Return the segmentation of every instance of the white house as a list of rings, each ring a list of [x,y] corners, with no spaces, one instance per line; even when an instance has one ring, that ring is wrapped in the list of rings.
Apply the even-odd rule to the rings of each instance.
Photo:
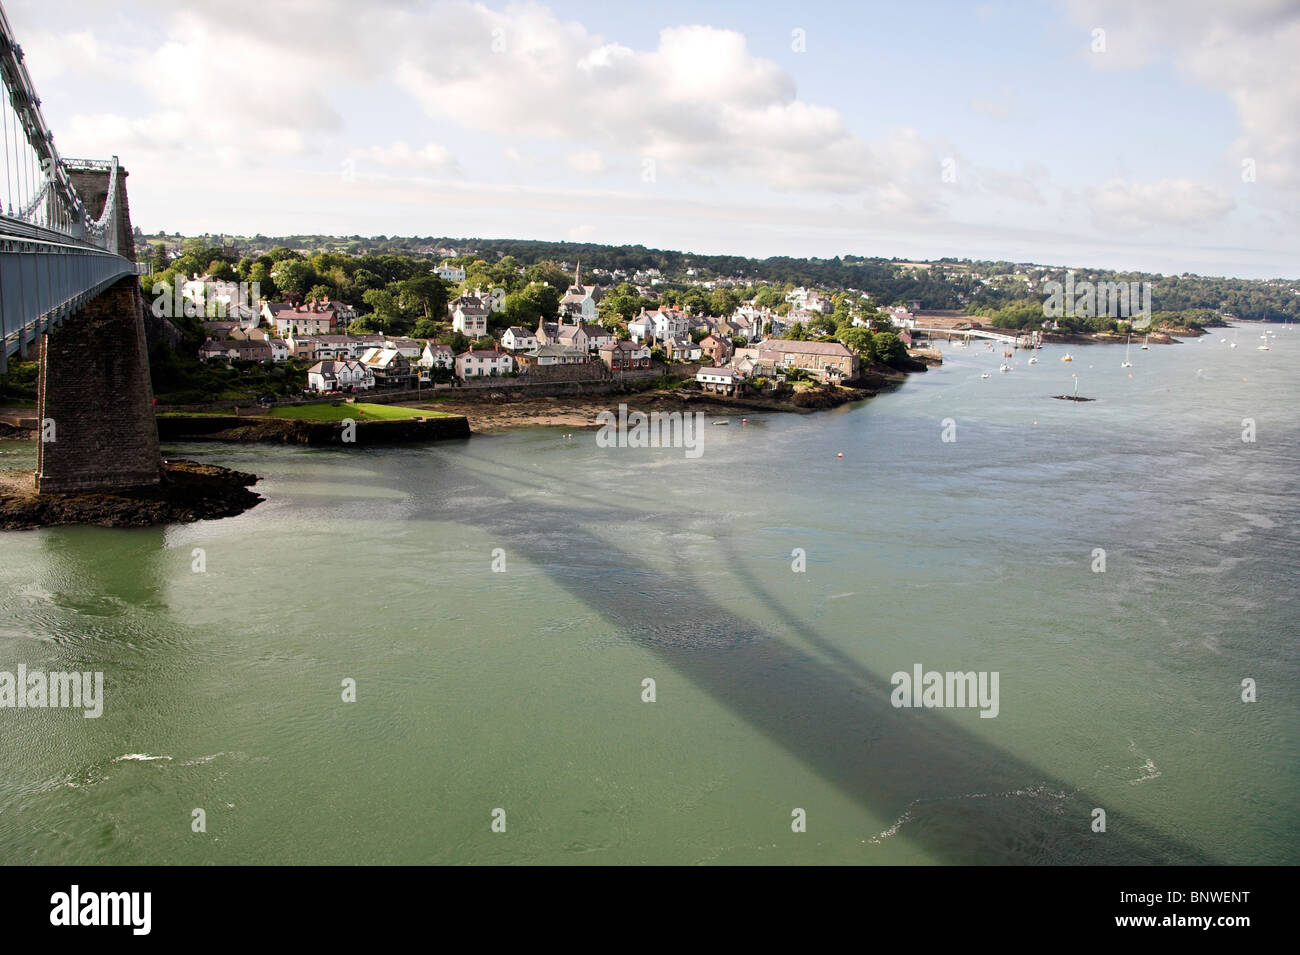
[[[490,309],[487,303],[474,296],[462,296],[453,301],[449,307],[453,318],[453,329],[472,339],[482,338],[488,334],[488,317]]]
[[[791,304],[793,308],[802,309],[807,308],[809,295],[814,293],[803,287],[799,287],[787,293],[785,297],[785,301]]]
[[[585,364],[591,361],[590,355],[585,349],[561,344],[541,345],[537,348],[520,356],[520,365],[526,367],[530,365],[541,367],[554,365]]]
[[[705,391],[727,394],[733,394],[742,379],[741,374],[734,368],[707,367],[699,370],[696,376],[696,380]]]
[[[599,324],[588,324],[584,323],[579,326],[586,334],[588,350],[597,351],[602,347],[616,341],[616,335]]]
[[[322,360],[333,359],[359,359],[368,348],[382,347],[386,339],[381,333],[368,333],[366,334],[331,334],[311,336],[298,334],[292,334],[286,339],[286,343],[295,357],[308,357],[312,355]]]
[[[535,333],[525,328],[518,326],[510,326],[503,335],[501,341],[504,348],[513,351],[527,351],[537,348],[539,343]]]
[[[436,367],[451,370],[455,365],[455,357],[454,350],[448,345],[435,344],[431,342],[426,344],[417,363],[422,368],[431,369]]]
[[[632,340],[641,343],[655,337],[653,318],[645,313],[628,322],[627,326]]]
[[[507,374],[514,370],[514,360],[507,352],[491,350],[469,350],[455,357],[455,374],[462,379]]]
[[[359,361],[343,361],[327,360],[318,362],[308,370],[308,386],[310,390],[321,392],[343,390],[348,388],[369,389],[374,387],[374,378],[372,370]]]
[[[672,340],[666,343],[666,351],[670,358],[677,361],[697,361],[702,357],[703,351],[701,346],[688,338]]]
[[[332,333],[339,326],[340,318],[335,310],[321,307],[316,304],[295,306],[287,304],[272,304],[262,301],[262,317],[274,327],[277,335],[284,337],[295,335],[319,335]]]
[[[466,279],[466,270],[463,268],[445,263],[433,269],[434,274],[445,281],[453,282],[457,283],[462,282]]]
[[[690,319],[685,313],[675,308],[662,308],[657,310],[644,313],[654,321],[654,337],[660,342],[689,337],[690,327]]]

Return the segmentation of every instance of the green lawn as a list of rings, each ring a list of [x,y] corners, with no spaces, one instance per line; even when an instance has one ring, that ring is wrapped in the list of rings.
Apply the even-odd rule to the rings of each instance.
[[[421,417],[438,417],[451,416],[441,412],[416,408],[364,403],[349,404],[343,403],[337,405],[327,404],[276,407],[268,413],[272,417],[319,421],[337,421],[349,418],[360,421],[369,420],[394,420]]]

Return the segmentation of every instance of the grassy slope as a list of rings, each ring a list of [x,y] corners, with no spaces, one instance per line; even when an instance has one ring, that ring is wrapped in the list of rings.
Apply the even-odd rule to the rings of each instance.
[[[273,417],[317,421],[337,421],[349,418],[360,421],[369,420],[392,420],[419,417],[431,417],[446,416],[442,413],[428,410],[388,405],[362,403],[348,404],[317,404],[274,408],[268,414]]]

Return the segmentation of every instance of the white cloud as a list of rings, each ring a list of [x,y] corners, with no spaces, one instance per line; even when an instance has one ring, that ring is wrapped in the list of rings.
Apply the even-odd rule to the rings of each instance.
[[[1151,183],[1134,183],[1118,178],[1114,178],[1088,191],[1087,200],[1096,225],[1102,229],[1118,229],[1135,232],[1158,226],[1192,226],[1209,224],[1222,219],[1234,208],[1234,202],[1227,194],[1204,183],[1188,179],[1172,179]]]
[[[127,0],[123,10],[84,0],[5,0],[63,154],[120,155],[131,172],[132,206],[142,226],[203,227],[393,233],[404,225],[427,233],[430,209],[450,232],[528,236],[576,235],[685,248],[900,252],[978,255],[1019,230],[1028,255],[1044,260],[1087,240],[1127,256],[1141,244],[1171,259],[1211,238],[1224,246],[1201,257],[1272,255],[1274,261],[1293,261],[1295,200],[1300,197],[1300,93],[1296,4],[1245,0],[1221,11],[1207,0],[1131,5],[1110,0],[1069,0],[1081,51],[1096,69],[1166,62],[1237,109],[1242,133],[1237,143],[1171,142],[1169,155],[1225,152],[1207,180],[1142,181],[1117,162],[1060,162],[1063,180],[1055,183],[1033,157],[1057,164],[1054,151],[1013,137],[1033,120],[1013,66],[993,62],[982,83],[936,104],[918,81],[916,127],[865,133],[834,106],[857,98],[863,124],[893,114],[848,81],[813,103],[783,63],[763,58],[735,31],[697,24],[604,37],[533,2],[482,5],[464,0],[369,0],[363,17],[352,0],[294,0],[287,15],[267,16],[265,0]],[[1094,57],[1084,52],[1093,26],[1107,28],[1108,54]],[[997,138],[970,113],[1017,121]],[[1239,178],[1244,156],[1257,161],[1259,182],[1246,186]],[[945,126],[974,132],[960,143],[935,138]],[[356,159],[360,179],[339,178],[343,159]],[[952,157],[957,180],[943,182],[941,162]],[[656,182],[642,180],[643,159],[655,161]],[[1100,228],[1090,241],[1079,235],[1090,215]],[[1150,230],[1132,241],[1116,229]],[[1190,230],[1226,219],[1225,229]],[[910,80],[895,95],[911,96]]]
[[[743,35],[706,26],[681,26],[664,29],[654,50],[637,51],[594,35],[577,23],[563,23],[543,6],[512,6],[502,13],[459,2],[437,4],[434,21],[397,61],[396,80],[432,117],[450,119],[466,127],[490,133],[583,144],[596,149],[654,158],[662,178],[691,167],[719,176],[737,176],[782,190],[863,192],[879,180],[880,168],[871,148],[851,133],[836,110],[798,100],[792,78],[774,63],[751,54]],[[502,53],[490,51],[494,35],[506,46]]]
[[[1226,152],[1224,169],[1239,179],[1240,159],[1256,159],[1259,186],[1284,191],[1292,201],[1300,198],[1300,131],[1295,118],[1300,115],[1300,6],[1292,0],[1235,0],[1229,5],[1210,0],[1145,0],[1142,4],[1120,0],[1070,0],[1071,13],[1076,24],[1106,28],[1107,52],[1089,57],[1098,68],[1140,68],[1166,54],[1180,70],[1208,88],[1226,95],[1235,106],[1243,134]]]
[[[567,165],[576,172],[586,176],[597,175],[604,171],[605,166],[601,153],[595,150],[569,154],[566,158]]]
[[[396,140],[389,146],[374,146],[362,151],[354,151],[353,159],[365,159],[386,167],[400,168],[445,175],[460,175],[462,170],[458,162],[445,147],[434,143],[429,143],[417,150],[412,148],[405,140]]]

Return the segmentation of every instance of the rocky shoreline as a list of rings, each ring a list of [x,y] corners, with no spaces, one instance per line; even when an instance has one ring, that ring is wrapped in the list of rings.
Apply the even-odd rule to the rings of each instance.
[[[437,402],[438,409],[464,416],[474,433],[490,433],[537,427],[593,428],[598,426],[596,416],[603,411],[614,411],[621,403],[631,410],[700,412],[719,416],[743,413],[810,413],[864,400],[897,386],[907,377],[904,373],[873,372],[851,386],[826,386],[804,389],[780,396],[729,396],[679,389],[662,389],[641,392],[559,397],[535,398],[503,392]]]
[[[254,474],[183,460],[164,461],[162,484],[110,491],[39,494],[35,492],[32,470],[0,469],[0,530],[18,530],[61,525],[81,524],[108,527],[144,527],[170,523],[184,523],[238,515],[264,500],[250,488],[258,479]]]
[[[386,445],[470,437],[469,422],[462,416],[436,417],[356,422],[353,429],[346,431],[341,421],[315,421],[264,416],[227,416],[211,415],[190,417],[158,416],[159,437],[163,441],[222,441],[322,446],[348,444],[358,446]]]
[[[1068,344],[1072,345],[1109,344],[1123,344],[1129,339],[1125,334],[1109,332],[1071,333],[1049,332],[1043,336],[1044,344]],[[1164,331],[1145,333],[1134,333],[1133,338],[1141,340],[1145,335],[1148,344],[1153,345],[1180,344],[1177,336],[1195,338],[1209,333],[1204,331],[1190,328],[1178,328]]]

